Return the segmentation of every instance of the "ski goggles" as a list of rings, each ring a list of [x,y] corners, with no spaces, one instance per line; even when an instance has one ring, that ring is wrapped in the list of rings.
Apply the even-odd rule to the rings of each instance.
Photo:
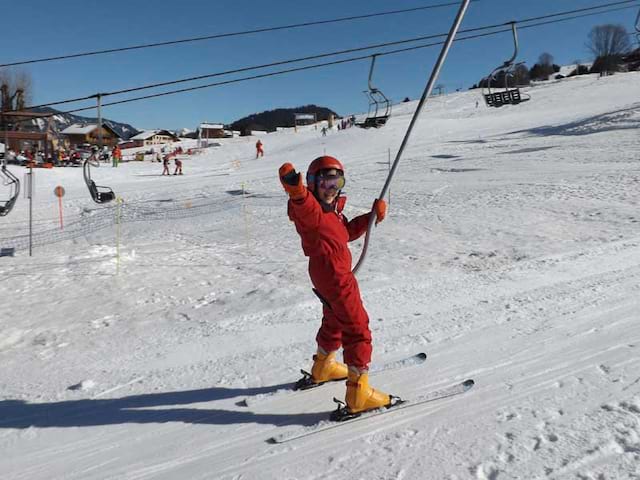
[[[344,187],[345,183],[345,179],[343,174],[339,173],[337,174],[320,174],[317,178],[317,183],[318,187],[327,190],[340,190]]]

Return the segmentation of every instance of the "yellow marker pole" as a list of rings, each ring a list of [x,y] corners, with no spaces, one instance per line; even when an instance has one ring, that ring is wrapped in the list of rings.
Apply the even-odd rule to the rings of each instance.
[[[121,226],[121,205],[123,201],[121,197],[117,197],[116,202],[116,274],[119,275],[120,267],[120,248]]]
[[[248,211],[246,203],[246,196],[245,181],[240,185],[242,186],[243,206],[243,214],[245,226],[245,237],[248,251],[250,248],[250,241]]]

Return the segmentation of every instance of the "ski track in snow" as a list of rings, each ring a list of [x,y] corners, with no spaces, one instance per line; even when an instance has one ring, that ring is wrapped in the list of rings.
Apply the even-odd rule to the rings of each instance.
[[[2,479],[344,479],[593,479],[640,478],[640,170],[637,155],[637,130],[640,125],[639,73],[596,79],[590,76],[531,87],[532,102],[496,110],[475,107],[476,91],[434,98],[417,127],[390,190],[389,217],[374,230],[368,258],[358,277],[374,337],[374,365],[422,351],[429,353],[425,364],[375,374],[375,386],[409,399],[472,377],[477,385],[465,395],[402,410],[280,445],[265,444],[268,437],[317,424],[334,408],[331,398],[345,395],[341,383],[294,395],[270,395],[298,379],[300,368],[309,369],[321,307],[312,293],[297,235],[286,217],[286,199],[276,178],[277,166],[288,160],[302,168],[325,149],[347,163],[347,217],[365,213],[386,178],[388,151],[398,147],[416,102],[398,105],[388,125],[377,131],[352,129],[322,137],[315,131],[266,135],[266,158],[253,160],[253,139],[233,139],[201,156],[184,160],[184,178],[151,177],[158,164],[132,162],[117,169],[99,168],[94,174],[122,196],[120,258],[116,259],[116,207],[91,205],[77,168],[36,172],[43,192],[63,183],[68,228],[56,228],[54,197],[35,196],[35,256],[28,258],[25,231],[28,207],[21,198],[10,216],[1,219],[0,246],[15,246],[17,256],[0,258],[0,452]],[[361,239],[351,245],[355,259],[363,247]]]

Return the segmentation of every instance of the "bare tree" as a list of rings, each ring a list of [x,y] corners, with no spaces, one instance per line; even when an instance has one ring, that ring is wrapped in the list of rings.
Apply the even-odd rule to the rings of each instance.
[[[620,25],[607,24],[593,27],[588,37],[587,48],[593,53],[594,57],[614,57],[626,54],[630,49],[630,44],[629,37],[624,26]]]
[[[537,63],[541,66],[551,66],[553,65],[554,57],[550,53],[546,52],[545,52],[540,55]]]
[[[11,71],[13,70],[0,70],[0,84],[1,100],[0,107],[2,111],[20,110],[25,108],[31,101],[32,97],[32,80],[31,76],[27,71],[21,70]]]
[[[515,86],[522,85],[530,85],[530,75],[529,70],[524,63],[519,63],[515,68],[513,72],[513,81]]]

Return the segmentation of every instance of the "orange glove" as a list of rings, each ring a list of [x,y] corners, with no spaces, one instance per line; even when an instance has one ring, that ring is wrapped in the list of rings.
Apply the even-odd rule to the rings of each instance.
[[[372,209],[376,216],[376,220],[375,223],[376,225],[384,220],[386,213],[387,207],[386,202],[382,199],[375,199]]]
[[[279,169],[279,175],[281,183],[284,189],[289,195],[292,200],[296,200],[305,198],[307,193],[307,189],[303,184],[301,175],[296,171],[294,166],[290,163],[284,163]]]

